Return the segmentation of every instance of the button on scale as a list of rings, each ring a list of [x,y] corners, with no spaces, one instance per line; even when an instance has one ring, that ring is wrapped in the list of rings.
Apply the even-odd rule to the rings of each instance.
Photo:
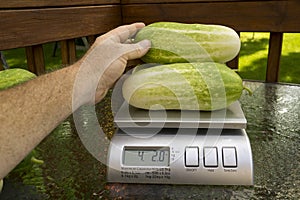
[[[222,150],[223,162],[223,166],[226,167],[237,167],[237,163],[236,148],[234,147],[223,147]]]
[[[204,166],[207,167],[218,167],[218,159],[217,148],[215,147],[204,147],[203,151],[204,157]]]
[[[203,150],[203,157],[204,167],[218,167],[218,151],[217,147],[204,147]],[[237,166],[237,161],[236,148],[234,147],[223,147],[222,150],[222,159],[223,167],[232,167],[236,168]],[[188,167],[199,167],[199,148],[197,147],[186,147],[185,150],[185,166]]]
[[[185,152],[185,166],[188,167],[199,167],[199,151],[198,147],[186,147]]]

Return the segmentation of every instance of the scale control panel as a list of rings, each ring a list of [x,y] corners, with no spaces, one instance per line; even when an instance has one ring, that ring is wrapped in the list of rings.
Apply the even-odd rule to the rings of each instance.
[[[223,160],[221,161],[222,167],[227,168],[236,168],[238,167],[237,160],[237,156],[236,147],[222,147],[221,154],[222,155],[218,155],[218,147],[203,147],[203,167],[212,168],[218,168],[219,166],[219,159]],[[199,167],[200,165],[200,161],[199,159],[200,155],[199,151],[199,147],[191,146],[193,147],[186,147],[185,150],[185,156],[184,154],[185,162],[185,167]]]
[[[216,129],[200,129],[196,130],[186,129],[182,130],[178,133],[177,129],[163,129],[156,134],[152,135],[140,128],[125,131],[119,130],[112,139],[110,146],[108,158],[108,182],[131,183],[171,184],[198,184],[221,185],[253,185],[253,170],[252,155],[250,143],[246,133],[244,129],[226,129],[222,130]]]

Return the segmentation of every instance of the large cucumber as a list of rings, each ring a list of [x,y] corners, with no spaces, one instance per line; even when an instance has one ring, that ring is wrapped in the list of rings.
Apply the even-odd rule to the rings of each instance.
[[[16,68],[11,68],[13,69],[9,69],[1,71],[0,72],[0,90],[3,90],[16,85],[20,84],[36,77],[36,75],[24,69]]]
[[[209,62],[203,63],[181,63],[161,65],[136,71],[135,73],[130,75],[125,81],[122,87],[124,99],[131,105],[138,108],[156,110],[162,109],[189,110],[203,110],[208,111],[222,109],[239,99],[244,88],[241,77],[224,64]]]
[[[169,63],[202,62],[212,61],[222,63],[232,60],[239,52],[241,43],[238,34],[232,29],[228,27],[220,25],[189,24],[171,22],[156,22],[145,27],[139,31],[135,37],[136,42],[146,39],[150,40],[152,44],[151,48],[148,52],[142,59],[145,63],[158,63],[165,64]]]

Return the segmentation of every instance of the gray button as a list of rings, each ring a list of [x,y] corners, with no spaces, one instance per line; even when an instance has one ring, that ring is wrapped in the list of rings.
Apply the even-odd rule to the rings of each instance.
[[[186,147],[185,152],[185,166],[188,167],[198,167],[199,165],[199,152],[198,147]]]
[[[204,154],[204,166],[207,167],[218,167],[218,159],[217,148],[215,147],[205,147],[203,152]]]
[[[223,147],[222,151],[223,157],[223,166],[226,167],[237,167],[237,161],[236,148],[234,147]]]

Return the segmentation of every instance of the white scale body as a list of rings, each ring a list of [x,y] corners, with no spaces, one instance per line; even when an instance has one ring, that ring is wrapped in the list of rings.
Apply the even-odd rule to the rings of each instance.
[[[123,104],[115,115],[115,123],[119,127],[110,144],[108,155],[108,167],[107,176],[108,182],[127,183],[166,184],[239,185],[253,185],[253,166],[251,146],[245,130],[247,122],[238,101],[225,110],[209,112],[189,111],[147,111],[131,107],[125,103]]]

